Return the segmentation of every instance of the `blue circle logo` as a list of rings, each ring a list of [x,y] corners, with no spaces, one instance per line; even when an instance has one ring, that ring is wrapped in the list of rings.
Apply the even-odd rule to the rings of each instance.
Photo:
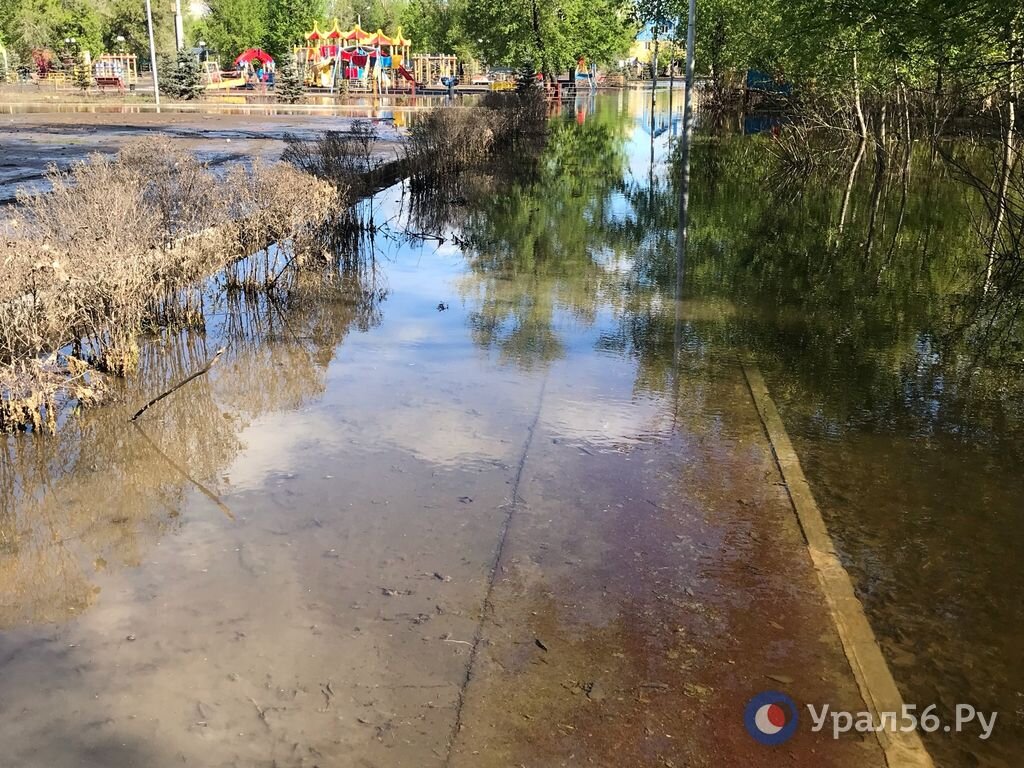
[[[767,691],[756,695],[747,703],[744,714],[744,720],[746,728],[752,737],[761,744],[772,746],[782,744],[792,737],[798,727],[798,712],[795,702],[787,695],[776,691]]]

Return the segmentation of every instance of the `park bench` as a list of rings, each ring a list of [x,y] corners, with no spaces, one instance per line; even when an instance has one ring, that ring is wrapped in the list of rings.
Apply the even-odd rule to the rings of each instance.
[[[108,88],[116,88],[122,91],[126,88],[122,79],[122,78],[114,76],[97,76],[95,80],[97,87],[101,89]]]

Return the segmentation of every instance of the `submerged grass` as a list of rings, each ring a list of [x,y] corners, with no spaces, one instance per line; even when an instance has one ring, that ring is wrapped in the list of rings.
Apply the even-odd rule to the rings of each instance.
[[[148,141],[127,146],[115,159],[96,155],[65,170],[50,169],[47,176],[51,191],[20,195],[5,230],[0,230],[0,432],[21,428],[54,429],[58,403],[70,397],[86,404],[101,399],[103,374],[127,375],[138,366],[140,335],[154,327],[202,324],[202,280],[275,241],[287,244],[287,266],[301,265],[305,253],[314,251],[319,226],[337,209],[344,191],[284,163],[234,170],[219,178],[194,156],[175,148],[171,141]],[[280,279],[279,272],[260,274],[265,288],[272,288]],[[254,274],[239,279],[249,288],[257,287]]]

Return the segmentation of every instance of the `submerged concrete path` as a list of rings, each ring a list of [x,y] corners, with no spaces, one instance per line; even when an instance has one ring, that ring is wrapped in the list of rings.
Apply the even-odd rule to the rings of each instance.
[[[450,765],[465,766],[560,765],[655,766],[884,765],[884,759],[874,738],[811,733],[806,710],[801,713],[807,726],[781,748],[755,743],[743,726],[743,706],[754,693],[784,689],[796,700],[851,711],[865,710],[826,607],[785,488],[739,364],[721,361],[690,372],[679,386],[675,436],[663,443],[595,454],[557,439],[559,419],[600,385],[579,382],[571,370],[554,367],[525,459],[517,499],[483,624],[482,641],[470,677]]]
[[[886,762],[875,736],[811,732],[806,703],[857,712],[864,707],[740,362],[697,345],[682,346],[670,364],[643,370],[631,356],[603,351],[575,319],[560,320],[558,355],[547,336],[497,349],[482,340],[481,288],[458,252],[428,251],[396,256],[383,283],[360,287],[359,298],[297,306],[284,318],[231,304],[212,310],[206,339],[171,337],[145,348],[143,374],[114,406],[87,413],[52,440],[8,442],[0,520],[0,743],[11,768],[119,768],[123,766],[728,766],[882,766]],[[760,745],[744,730],[743,710],[751,696],[765,690],[784,690],[802,707],[797,735],[778,748]],[[135,430],[124,423],[139,402],[178,379],[223,342],[229,351],[209,376],[151,408]],[[364,300],[388,293],[382,312]]]

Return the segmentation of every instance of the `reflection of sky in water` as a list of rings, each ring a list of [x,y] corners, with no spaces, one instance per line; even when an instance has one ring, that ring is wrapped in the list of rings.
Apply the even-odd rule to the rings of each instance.
[[[268,475],[299,471],[311,457],[344,459],[353,454],[397,451],[444,468],[469,467],[511,462],[521,440],[513,428],[533,407],[545,369],[528,370],[473,340],[470,319],[488,297],[460,249],[451,243],[398,241],[379,239],[379,268],[385,272],[389,291],[381,323],[364,333],[349,334],[338,348],[326,374],[327,388],[321,398],[305,405],[300,413],[276,413],[259,419],[240,435],[247,448],[227,473],[236,488],[257,488]],[[664,432],[672,426],[659,399],[633,396],[637,364],[629,356],[603,348],[599,340],[618,326],[618,313],[609,296],[598,296],[593,316],[584,319],[556,302],[549,324],[562,346],[562,358],[548,364],[565,372],[549,389],[542,417],[547,429],[571,441],[601,447],[623,446]],[[601,247],[590,256],[608,274],[627,275],[633,263],[629,253]],[[387,191],[374,204],[375,219],[387,220],[401,211],[401,199]],[[629,215],[629,202],[620,196],[621,216]],[[555,290],[555,285],[543,285],[541,290]],[[437,310],[442,301],[449,309]]]

